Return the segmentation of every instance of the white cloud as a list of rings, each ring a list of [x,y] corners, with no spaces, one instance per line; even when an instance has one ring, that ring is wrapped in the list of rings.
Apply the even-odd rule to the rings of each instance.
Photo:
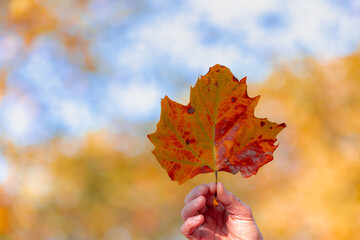
[[[311,54],[321,58],[329,58],[348,53],[345,50],[352,44],[348,41],[356,42],[360,40],[360,31],[354,31],[360,24],[360,17],[356,19],[344,13],[342,9],[338,8],[327,1],[308,1],[301,1],[297,4],[288,4],[287,8],[291,17],[290,25],[286,44],[295,47],[297,43],[301,43],[309,52]]]
[[[123,117],[129,120],[137,120],[147,118],[152,115],[156,112],[157,114],[160,104],[161,92],[158,86],[153,83],[149,82],[131,82],[126,84],[110,85],[108,89],[107,94],[109,98],[109,103],[113,104],[113,109]]]
[[[3,100],[1,108],[0,121],[5,133],[12,139],[20,142],[24,141],[32,134],[36,119],[38,110],[36,106],[32,100],[25,96],[20,97],[13,94],[8,94]]]
[[[34,118],[33,115],[32,111],[27,108],[24,104],[21,104],[13,106],[7,111],[5,119],[9,128],[7,129],[11,135],[20,136],[27,133],[29,130],[32,122]]]
[[[120,52],[117,61],[117,65],[120,66],[126,66],[126,70],[129,71],[134,72],[143,71],[147,68],[148,60],[149,62],[149,57],[151,54],[150,50],[147,47],[144,42],[136,42],[129,48],[127,48]]]
[[[182,62],[190,56],[199,45],[198,40],[200,36],[196,33],[196,29],[192,26],[196,21],[196,19],[187,13],[179,13],[174,16],[159,16],[153,21],[140,26],[132,30],[128,36],[128,40],[131,44],[130,49],[125,51],[125,55],[120,55],[120,62],[129,66],[130,69],[135,67],[132,65],[138,65],[146,67],[154,61],[165,60],[163,64]]]
[[[328,58],[348,53],[349,49],[353,49],[354,45],[360,41],[360,31],[356,30],[360,24],[360,16],[347,14],[344,9],[334,5],[331,2],[323,0],[316,1],[308,0],[299,1],[295,3],[290,1],[278,0],[242,1],[231,0],[219,1],[215,0],[207,1],[204,0],[200,1],[190,1],[194,14],[199,14],[205,18],[209,19],[210,23],[218,27],[229,30],[242,36],[245,41],[245,45],[239,46],[239,50],[246,48],[255,50],[259,49],[266,53],[270,53],[288,58],[296,57],[305,52],[319,58]],[[285,24],[277,29],[269,29],[263,26],[259,25],[259,20],[267,13],[275,14],[282,18]]]
[[[7,63],[16,57],[20,50],[21,46],[21,42],[20,37],[19,37],[15,35],[8,35],[0,39],[0,50],[1,48],[0,55],[0,63]],[[7,51],[2,51],[5,49]]]
[[[201,20],[197,15],[192,12],[183,11],[176,14],[175,16],[171,15],[159,16],[153,21],[140,26],[132,31],[128,37],[131,43],[130,47],[120,54],[118,63],[123,66],[126,66],[126,69],[138,72],[145,72],[155,63],[161,63],[165,66],[171,64],[180,68],[201,69],[205,71],[211,66],[217,63],[226,65],[230,65],[241,60],[239,49],[232,44],[217,43],[209,45],[204,45],[202,37],[197,26]]]
[[[79,133],[81,134],[92,128],[96,126],[96,121],[98,118],[90,109],[88,104],[77,100],[71,99],[65,99],[52,103],[53,107],[52,108],[52,114],[59,119],[69,133]]]
[[[132,27],[127,36],[129,46],[119,55],[119,65],[137,74],[148,70],[156,63],[166,66],[173,65],[183,69],[200,71],[199,75],[216,63],[227,65],[236,72],[242,69],[247,69],[246,75],[264,78],[273,57],[289,60],[307,54],[320,58],[328,58],[347,53],[348,50],[353,48],[354,42],[360,41],[360,31],[354,31],[360,24],[360,16],[349,16],[341,9],[324,0],[314,1],[306,0],[295,3],[282,0],[241,1],[233,0],[200,0],[198,1],[186,1],[176,12],[164,13],[159,14],[150,19]],[[215,28],[219,31],[217,39],[213,39],[210,44],[205,44],[204,30]],[[277,17],[279,26],[271,27],[264,25],[264,16],[269,15]],[[224,41],[222,33],[231,34],[231,40]]]
[[[276,10],[278,6],[275,1],[267,0],[248,1],[230,0],[199,0],[197,1],[188,1],[188,3],[191,7],[194,14],[199,14],[203,18],[209,19],[210,23],[219,27],[228,29],[233,30],[238,30],[244,27],[252,26],[252,20],[267,11]]]

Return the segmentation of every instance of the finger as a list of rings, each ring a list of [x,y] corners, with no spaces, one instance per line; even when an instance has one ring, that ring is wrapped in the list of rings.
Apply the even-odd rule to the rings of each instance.
[[[206,205],[210,207],[211,206],[213,206],[213,201],[214,195],[216,191],[216,183],[214,182],[210,182],[212,183],[207,184],[208,188],[209,189],[207,194],[205,195],[206,201]]]
[[[196,216],[195,216],[188,218],[182,226],[181,229],[181,233],[182,231],[183,235],[190,239],[195,239],[196,234],[197,236],[197,231],[199,230],[195,229],[200,226],[204,221],[204,216],[202,215],[198,215]]]
[[[207,185],[206,184],[202,184],[196,187],[192,190],[189,193],[186,197],[185,200],[185,204],[187,204],[187,203],[201,195],[206,195],[208,193],[208,189],[209,190]]]
[[[198,211],[199,214],[204,214],[208,209],[208,208],[205,203],[204,206],[199,210]]]
[[[210,194],[214,195],[216,191],[216,183],[214,182],[212,182],[208,184],[209,192]]]
[[[202,195],[194,199],[186,204],[182,210],[181,213],[181,217],[182,217],[184,221],[190,217],[195,216],[195,215],[201,208],[205,206],[205,201],[206,203],[205,197]]]
[[[222,183],[218,183],[217,186],[217,198],[222,204],[227,211],[232,215],[238,216],[242,218],[251,218],[252,220],[252,214],[251,210],[246,204],[241,201],[232,193],[227,191],[224,187]]]

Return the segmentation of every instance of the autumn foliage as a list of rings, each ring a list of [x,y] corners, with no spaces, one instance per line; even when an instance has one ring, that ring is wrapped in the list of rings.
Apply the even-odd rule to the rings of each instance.
[[[190,102],[186,107],[171,100],[167,96],[161,101],[162,111],[156,132],[148,136],[155,147],[154,153],[162,167],[166,169],[171,179],[177,181],[181,184],[200,173],[224,171],[234,174],[240,171],[245,178],[257,173],[259,168],[273,159],[273,153],[277,146],[275,144],[277,134],[285,127],[285,123],[278,125],[267,120],[254,117],[254,110],[260,96],[250,98],[247,93],[246,77],[239,81],[226,67],[219,65],[214,65],[206,75],[199,78],[195,86],[191,89]]]
[[[220,172],[220,178],[226,187],[251,207],[258,225],[265,239],[287,240],[292,239],[336,240],[341,239],[360,240],[360,120],[360,53],[356,52],[349,55],[324,62],[309,58],[295,60],[276,67],[262,83],[249,82],[247,90],[250,96],[262,94],[254,113],[259,119],[268,118],[276,122],[287,122],[286,132],[278,135],[280,146],[274,153],[275,160],[268,163],[263,171],[258,171],[256,178],[247,178]],[[86,134],[80,138],[72,138],[61,134],[49,140],[34,145],[24,146],[16,144],[0,132],[0,151],[8,166],[8,176],[0,185],[0,240],[68,239],[140,240],[147,239],[181,239],[180,227],[182,223],[180,214],[186,194],[198,184],[214,181],[214,174],[201,174],[180,186],[170,181],[151,153],[153,147],[144,134],[155,131],[155,121],[140,126],[148,129],[139,135],[113,132],[107,128]],[[92,71],[97,65],[87,47],[88,41],[81,34],[81,12],[86,10],[82,4],[87,1],[54,1],[12,0],[1,2],[0,17],[6,28],[17,33],[22,39],[26,46],[8,66],[0,66],[0,103],[4,104],[3,100],[10,88],[9,76],[17,78],[16,70],[37,38],[47,34],[59,40],[69,54],[69,59],[87,71]],[[79,4],[69,17],[63,18],[58,13],[59,9],[70,11],[66,4]],[[209,162],[211,168],[215,169],[216,163]],[[169,104],[173,103],[170,99],[162,102]],[[92,31],[96,31],[96,26],[91,26]],[[257,126],[261,128],[261,119]]]
[[[360,115],[360,99],[356,89],[360,89],[359,53],[325,64],[309,59],[292,63],[303,69],[300,73],[286,66],[274,71],[264,84],[249,84],[249,93],[259,92],[262,96],[255,111],[255,116],[266,116],[277,121],[287,121],[286,134],[279,134],[281,145],[274,153],[276,160],[270,163],[253,178],[245,179],[227,174],[221,174],[221,181],[240,198],[251,206],[260,229],[267,239],[359,239],[360,186],[359,141],[360,126],[356,116]],[[212,174],[202,174],[179,187],[169,180],[161,168],[153,159],[147,139],[123,135],[116,136],[105,132],[88,134],[84,141],[59,139],[41,145],[29,147],[16,146],[3,140],[3,153],[10,161],[12,174],[4,187],[16,187],[16,192],[1,191],[0,212],[1,237],[5,239],[40,239],[62,234],[65,238],[85,239],[93,237],[111,239],[109,233],[115,233],[125,239],[130,236],[134,239],[167,239],[180,235],[181,220],[179,216],[186,193],[195,185],[215,180]],[[120,152],[116,146],[129,146]],[[139,152],[140,145],[145,147]]]

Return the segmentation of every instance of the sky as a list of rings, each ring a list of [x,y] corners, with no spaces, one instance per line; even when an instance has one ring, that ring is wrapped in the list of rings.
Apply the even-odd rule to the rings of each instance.
[[[175,100],[187,104],[190,86],[194,85],[199,75],[205,75],[210,67],[218,63],[229,67],[237,78],[248,76],[248,83],[264,81],[277,63],[285,63],[297,58],[310,57],[325,61],[349,54],[359,49],[360,35],[360,2],[355,0],[336,1],[314,0],[293,1],[279,0],[240,1],[232,0],[162,1],[158,0],[144,1],[131,1],[100,0],[91,1],[79,20],[67,30],[78,33],[88,40],[90,52],[96,60],[96,70],[88,71],[70,60],[81,58],[81,54],[74,52],[69,55],[56,34],[43,34],[34,39],[30,47],[25,46],[24,40],[17,32],[0,25],[0,69],[7,69],[6,93],[0,101],[0,130],[2,137],[20,145],[38,144],[58,136],[68,136],[81,137],[88,132],[106,128],[118,133],[127,132],[145,136],[143,125],[157,122],[160,115],[160,99],[166,95]],[[71,11],[71,1],[63,1],[57,11],[58,16],[65,19],[76,10]],[[7,168],[0,152],[0,170]]]

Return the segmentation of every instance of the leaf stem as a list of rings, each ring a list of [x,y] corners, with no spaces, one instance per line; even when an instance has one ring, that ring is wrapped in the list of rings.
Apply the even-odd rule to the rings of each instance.
[[[217,186],[218,175],[217,177],[217,175],[218,171],[216,169],[215,171],[215,182]],[[216,194],[216,193],[215,192],[215,194]]]
[[[218,203],[216,199],[217,197],[217,184],[218,180],[217,182],[218,179],[217,175],[218,171],[216,169],[215,171],[215,179],[216,189],[215,190],[213,203],[214,207],[217,207],[218,205]]]

